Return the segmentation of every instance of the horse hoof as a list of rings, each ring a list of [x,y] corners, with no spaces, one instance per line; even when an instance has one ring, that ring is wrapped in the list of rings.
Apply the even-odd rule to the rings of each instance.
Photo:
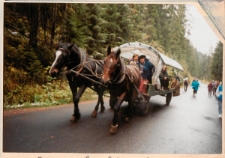
[[[105,107],[101,108],[101,112],[102,114],[105,110]]]
[[[75,122],[76,120],[74,116],[71,116],[70,120],[71,122]]]
[[[130,121],[129,117],[126,117],[125,120],[127,122],[129,122]]]
[[[97,115],[97,111],[95,109],[92,113],[92,117],[96,117]]]
[[[75,116],[75,121],[76,121],[80,120],[81,114],[80,113],[76,113]]]
[[[116,126],[111,125],[110,132],[111,134],[115,134],[118,128],[118,124],[116,124]]]

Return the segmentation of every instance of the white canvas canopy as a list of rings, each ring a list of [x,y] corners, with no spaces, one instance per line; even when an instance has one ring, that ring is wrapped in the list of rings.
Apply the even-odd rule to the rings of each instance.
[[[167,65],[177,69],[183,71],[183,69],[181,65],[176,61],[172,59],[161,53],[154,48],[148,45],[138,42],[129,42],[131,43],[126,43],[118,47],[112,48],[115,50],[119,48],[121,49],[121,57],[125,58],[126,59],[132,59],[133,55],[136,54],[141,55],[145,55],[147,59],[149,59],[151,63],[155,66],[155,73],[153,74],[152,81],[153,86],[156,82],[163,66],[163,65]]]
[[[186,78],[184,78],[183,81],[187,80],[188,82],[188,77]]]

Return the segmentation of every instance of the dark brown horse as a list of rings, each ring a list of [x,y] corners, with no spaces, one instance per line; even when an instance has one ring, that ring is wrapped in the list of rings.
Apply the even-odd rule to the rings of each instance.
[[[130,117],[132,112],[133,104],[134,103],[138,93],[134,86],[139,87],[141,77],[138,68],[135,66],[129,65],[125,65],[124,61],[120,58],[120,56],[121,50],[119,49],[114,52],[111,52],[111,47],[108,47],[107,52],[107,56],[104,60],[103,76],[102,77],[103,81],[108,84],[108,86],[110,94],[110,106],[113,107],[114,113],[112,124],[110,129],[110,133],[116,133],[118,126],[118,113],[120,109],[121,105],[123,101],[128,101],[128,112],[126,120]]]
[[[103,98],[103,93],[105,89],[105,87],[100,85],[101,78],[103,69],[103,61],[99,61],[92,59],[74,44],[60,44],[57,48],[55,54],[55,59],[51,67],[49,72],[52,77],[56,77],[64,67],[67,71],[66,76],[69,82],[69,85],[72,92],[74,104],[74,112],[70,120],[72,121],[76,121],[80,119],[80,114],[78,105],[80,98],[86,89],[88,87],[92,89],[97,92],[98,96],[98,100],[94,110],[92,114],[93,117],[96,117],[99,106],[100,103],[101,105],[101,113],[105,110]]]

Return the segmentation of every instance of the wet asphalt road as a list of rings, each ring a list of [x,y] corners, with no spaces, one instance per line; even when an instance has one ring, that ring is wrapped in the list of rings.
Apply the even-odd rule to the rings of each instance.
[[[201,84],[196,98],[192,98],[192,89],[189,87],[186,93],[181,88],[181,95],[177,97],[173,97],[169,106],[165,106],[165,97],[159,96],[155,96],[150,99],[150,108],[146,116],[142,116],[134,115],[128,124],[124,120],[123,110],[128,104],[124,103],[121,110],[121,118],[119,122],[119,129],[115,135],[110,135],[109,130],[113,115],[113,111],[109,107],[108,102],[108,98],[104,98],[106,109],[104,113],[98,113],[97,118],[92,118],[91,114],[96,101],[80,102],[81,119],[75,123],[71,123],[69,120],[73,110],[72,104],[59,106],[55,107],[20,110],[10,110],[4,111],[3,124],[3,152],[47,153],[128,153],[183,154],[222,154],[222,120],[218,118],[217,102],[214,97],[208,97],[206,84]]]

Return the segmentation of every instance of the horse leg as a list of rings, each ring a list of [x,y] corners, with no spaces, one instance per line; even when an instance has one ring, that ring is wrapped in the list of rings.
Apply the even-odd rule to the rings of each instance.
[[[68,78],[70,88],[72,92],[73,101],[74,103],[74,110],[75,108],[75,99],[74,99],[77,93],[77,86],[76,81],[73,81],[71,77],[69,76],[71,75],[67,75],[67,80]],[[75,121],[74,112],[70,119],[71,122]]]
[[[128,105],[127,115],[125,119],[126,122],[129,122],[131,115],[132,117],[133,109],[133,105],[136,99],[137,95],[137,91],[134,89],[133,88],[131,96],[133,97],[129,98]]]
[[[101,112],[102,114],[105,110],[104,102],[103,97],[104,91],[105,89],[104,88],[100,88],[100,92],[99,96],[101,107],[100,113]]]
[[[97,112],[99,107],[100,99],[98,94],[98,100],[93,112],[92,113],[92,117],[96,117],[97,116]]]
[[[103,97],[103,92],[102,95],[100,97],[101,110],[100,110],[102,114],[105,110],[105,109]]]
[[[113,109],[113,108],[116,103],[118,99],[117,100],[117,96],[111,95],[110,96],[110,101],[109,99],[110,108]]]
[[[122,103],[123,102],[126,95],[126,92],[123,92],[119,97],[116,103],[113,108],[114,109],[114,113],[113,120],[110,130],[111,135],[112,134],[116,133],[118,126],[118,113],[120,109],[120,107]]]
[[[85,85],[81,85],[81,87],[79,89],[78,93],[75,95],[73,95],[74,103],[74,113],[70,120],[72,122],[74,122],[80,119],[80,114],[78,105],[80,98],[86,89],[87,87]]]
[[[92,117],[96,117],[97,116],[97,112],[99,108],[99,104],[101,104],[101,113],[103,113],[105,109],[104,104],[103,97],[103,93],[104,91],[100,88],[98,89],[96,89],[96,91],[98,94],[98,100],[94,110],[92,113]]]
[[[126,114],[127,112],[125,119],[126,122],[129,122],[130,120],[131,115],[133,110],[132,107],[132,101],[128,101],[128,108]]]

